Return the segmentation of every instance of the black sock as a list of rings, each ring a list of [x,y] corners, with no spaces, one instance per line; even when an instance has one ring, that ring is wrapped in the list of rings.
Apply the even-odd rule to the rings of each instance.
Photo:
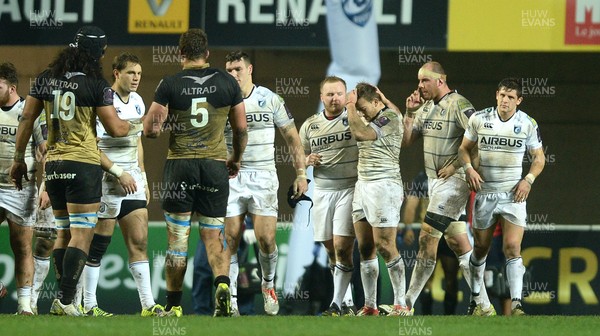
[[[61,280],[61,277],[63,273],[63,261],[66,250],[66,249],[62,248],[58,248],[53,250],[54,269],[57,283],[60,284]]]
[[[183,291],[168,291],[167,289],[167,294],[166,298],[167,300],[167,304],[165,307],[165,311],[170,311],[173,306],[181,306],[182,292]]]
[[[422,306],[422,315],[432,315],[433,305],[433,299],[432,294],[430,290],[423,290],[420,296],[419,300]]]
[[[229,277],[224,275],[219,275],[221,276],[217,276],[214,281],[214,286],[217,287],[220,283],[224,283],[228,286],[230,285],[230,281]]]
[[[60,292],[59,297],[62,304],[67,305],[72,303],[76,292],[76,287],[87,260],[87,254],[83,251],[74,247],[67,247],[64,257],[63,264],[63,272],[60,284]]]

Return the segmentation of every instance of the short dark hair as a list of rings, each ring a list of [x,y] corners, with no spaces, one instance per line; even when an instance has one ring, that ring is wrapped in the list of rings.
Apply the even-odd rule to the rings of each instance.
[[[515,90],[518,98],[522,97],[522,90],[521,79],[519,78],[514,77],[511,77],[503,79],[499,82],[497,89],[499,91],[503,88],[506,90]]]
[[[113,61],[112,66],[113,70],[121,71],[122,70],[126,67],[128,62],[129,63],[140,64],[140,62],[139,58],[135,55],[131,53],[127,52],[123,52],[116,56]]]
[[[327,76],[321,81],[320,86],[320,91],[322,90],[324,85],[328,83],[333,83],[340,82],[343,84],[345,89],[347,89],[347,87],[346,83],[342,78],[335,76]]]
[[[247,53],[240,50],[236,50],[229,53],[225,56],[226,63],[227,62],[244,61],[247,65],[252,64],[251,58],[250,57]]]
[[[362,98],[369,102],[371,102],[375,99],[381,100],[380,96],[377,92],[377,88],[374,86],[368,83],[364,82],[361,82],[356,85],[357,100]]]
[[[202,29],[194,28],[195,29],[190,29],[182,34],[179,40],[179,48],[181,55],[185,57],[190,60],[195,60],[207,57],[208,39],[206,33]]]
[[[0,79],[4,79],[8,83],[11,85],[17,86],[18,84],[18,79],[17,72],[15,67],[12,63],[8,62],[5,62],[0,64]]]

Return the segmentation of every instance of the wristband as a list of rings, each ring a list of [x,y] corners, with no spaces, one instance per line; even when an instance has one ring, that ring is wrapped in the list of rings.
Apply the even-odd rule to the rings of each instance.
[[[118,178],[120,178],[122,175],[124,171],[123,169],[116,164],[112,164],[114,165],[107,171],[111,174]]]
[[[24,162],[25,154],[25,152],[23,151],[15,150],[14,157],[14,161],[19,162]]]
[[[297,175],[296,179],[307,179],[307,175],[305,174],[299,174],[301,175]]]
[[[468,168],[473,168],[472,164],[471,163],[467,163],[463,166],[465,171],[465,173]]]
[[[535,179],[535,175],[531,174],[533,173],[528,173],[524,178],[525,181],[528,182],[531,186],[534,183]]]

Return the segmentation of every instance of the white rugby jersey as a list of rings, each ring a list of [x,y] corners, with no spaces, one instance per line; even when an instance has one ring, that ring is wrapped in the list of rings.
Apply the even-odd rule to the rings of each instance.
[[[357,141],[359,151],[358,170],[358,179],[362,181],[369,181],[385,179],[393,179],[401,181],[401,177],[399,161],[403,131],[402,116],[392,109],[386,108],[380,112],[369,124],[375,131],[378,139],[374,140]]]
[[[123,137],[111,137],[105,130],[101,122],[97,120],[97,135],[99,139],[98,146],[113,163],[117,164],[125,170],[130,170],[138,167],[138,152],[137,148],[138,140],[141,134],[130,135]],[[118,94],[114,91],[114,106],[120,119],[125,120],[131,120],[140,119],[145,114],[145,105],[141,96],[135,92],[131,92],[127,103],[123,102]]]
[[[424,164],[428,178],[438,178],[437,172],[450,162],[457,160],[458,156],[458,149],[460,146],[464,132],[468,125],[469,118],[475,111],[472,104],[464,97],[454,90],[443,97],[437,104],[430,100],[423,104],[417,112],[413,128],[423,135],[424,143]],[[463,168],[459,168],[456,172],[457,176],[464,179],[464,172]]]
[[[480,164],[478,171],[483,180],[481,193],[504,192],[510,192],[522,177],[523,158],[527,150],[536,149],[542,147],[541,136],[536,121],[524,112],[519,110],[507,121],[501,121],[496,108],[490,107],[473,115],[469,121],[469,126],[465,134],[465,138],[476,142],[479,150]]]
[[[254,86],[249,96],[244,98],[248,131],[248,142],[241,161],[241,170],[266,170],[275,171],[275,127],[281,128],[293,122],[294,120],[281,97],[267,88],[260,86]],[[226,140],[229,153],[232,153],[232,133],[231,126],[228,121],[225,131]]]
[[[0,188],[7,189],[14,188],[9,175],[14,158],[17,129],[25,105],[25,101],[21,99],[11,107],[2,107],[0,114]],[[45,114],[43,111],[34,123],[32,136],[29,140],[25,154],[25,162],[28,168],[28,177],[30,181],[34,181],[34,175],[36,171],[35,158],[35,148],[47,139],[47,130]]]
[[[324,110],[308,118],[301,127],[299,132],[301,141],[306,155],[312,153],[321,155],[321,164],[314,167],[313,174],[315,181],[315,187],[319,189],[332,190],[341,190],[353,187],[357,179],[358,148],[355,139],[352,135],[349,128],[347,110],[345,110],[333,119],[326,118]]]

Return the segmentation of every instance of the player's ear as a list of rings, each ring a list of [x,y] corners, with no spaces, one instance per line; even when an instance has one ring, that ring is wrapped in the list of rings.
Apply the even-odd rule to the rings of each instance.
[[[518,97],[516,101],[516,104],[517,106],[520,105],[521,101],[522,103],[523,98],[522,96],[520,97]]]
[[[248,74],[250,74],[250,76],[253,72],[253,65],[251,64],[249,64],[247,68],[248,70]]]

